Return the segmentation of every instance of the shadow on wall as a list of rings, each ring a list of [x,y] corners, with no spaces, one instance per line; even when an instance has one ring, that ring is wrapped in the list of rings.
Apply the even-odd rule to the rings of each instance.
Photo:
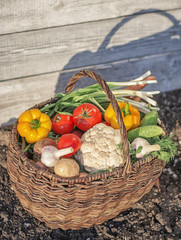
[[[151,70],[154,75],[159,79],[160,85],[154,86],[148,86],[146,90],[155,90],[154,87],[162,91],[166,91],[173,90],[171,79],[173,79],[173,74],[175,74],[179,77],[181,74],[181,70],[179,70],[181,63],[181,54],[174,49],[178,49],[181,50],[181,27],[178,20],[173,16],[171,14],[154,9],[149,9],[149,10],[140,11],[131,16],[125,18],[112,29],[105,38],[101,45],[95,53],[88,50],[77,54],[71,58],[67,65],[61,70],[55,91],[55,94],[63,91],[68,81],[73,75],[73,74],[81,69],[87,69],[92,70],[101,75],[105,80],[114,81],[126,81],[139,76],[146,72],[147,70]],[[130,21],[140,16],[144,13],[151,13],[158,14],[170,20],[173,26],[164,31],[160,32],[138,40],[132,41],[126,44],[107,48],[110,41],[114,34],[122,27]],[[84,78],[84,81],[80,81],[77,85],[79,87],[83,87],[88,85],[94,83],[94,80]],[[179,78],[176,78],[176,88],[181,88],[181,83],[177,82]],[[136,57],[138,61],[129,61],[128,59]],[[153,43],[153,37],[155,42],[160,43],[160,47],[157,43],[155,47]],[[166,53],[166,58],[162,56],[162,52]],[[175,55],[173,60],[172,54],[175,50]],[[161,41],[164,39],[169,36],[171,36],[165,41]],[[149,42],[151,47],[145,48],[145,45],[149,47]],[[154,56],[154,54],[160,54],[160,56]],[[142,56],[153,56],[146,58]],[[114,64],[110,63],[114,61]]]

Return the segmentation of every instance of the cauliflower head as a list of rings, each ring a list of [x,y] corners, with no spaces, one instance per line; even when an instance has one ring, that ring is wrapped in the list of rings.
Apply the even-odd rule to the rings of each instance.
[[[88,172],[94,172],[99,170],[112,168],[117,167],[124,164],[125,161],[124,161],[122,153],[118,145],[121,141],[120,132],[118,129],[113,129],[113,128],[102,123],[98,124],[97,124],[86,132],[83,135],[81,139],[82,143],[81,147],[75,156],[85,168]]]

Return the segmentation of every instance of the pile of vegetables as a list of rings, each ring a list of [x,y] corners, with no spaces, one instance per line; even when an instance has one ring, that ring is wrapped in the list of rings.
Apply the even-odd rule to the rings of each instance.
[[[104,92],[97,83],[88,87],[76,90],[67,94],[59,93],[56,97],[60,99],[55,103],[49,104],[40,109],[30,109],[21,114],[18,120],[17,131],[18,129],[18,142],[23,151],[28,157],[32,159],[37,167],[43,170],[49,170],[62,177],[66,177],[85,176],[100,171],[111,170],[115,167],[122,166],[125,164],[122,154],[122,147],[120,133],[115,113],[109,100]],[[148,84],[157,83],[155,77],[148,76],[152,73],[148,72],[142,76],[134,80],[127,82],[107,82],[110,88],[118,101],[118,105],[121,111],[124,124],[127,131],[127,135],[130,146],[130,154],[131,162],[134,163],[137,159],[146,157],[150,154],[168,162],[177,153],[176,145],[173,141],[171,136],[166,136],[164,131],[158,124],[159,121],[158,114],[159,109],[156,102],[152,98],[154,94],[158,94],[159,91],[146,92],[141,90]]]

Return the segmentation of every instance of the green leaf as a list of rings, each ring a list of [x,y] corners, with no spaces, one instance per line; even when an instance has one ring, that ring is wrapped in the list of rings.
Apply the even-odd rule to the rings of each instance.
[[[167,162],[169,162],[171,157],[169,153],[164,151],[160,151],[158,155],[158,159],[159,158]]]
[[[152,156],[156,156],[160,159],[164,160],[164,161],[168,162],[174,158],[174,157],[177,153],[177,145],[172,139],[172,135],[168,136],[164,136],[163,138],[159,139],[159,141],[155,141],[154,145],[155,144],[156,144],[160,145],[161,149],[160,151],[154,152],[151,153]]]
[[[152,152],[151,155],[158,158],[159,159],[160,159],[164,161],[169,162],[171,157],[169,156],[171,155],[167,152],[163,151],[158,151],[156,152]]]

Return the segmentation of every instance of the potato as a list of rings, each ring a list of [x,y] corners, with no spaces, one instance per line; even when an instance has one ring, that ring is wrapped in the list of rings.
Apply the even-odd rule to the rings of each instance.
[[[54,171],[55,173],[56,174],[62,177],[74,177],[79,175],[79,171],[80,169],[78,164],[74,159],[70,158],[61,158],[54,167]]]

